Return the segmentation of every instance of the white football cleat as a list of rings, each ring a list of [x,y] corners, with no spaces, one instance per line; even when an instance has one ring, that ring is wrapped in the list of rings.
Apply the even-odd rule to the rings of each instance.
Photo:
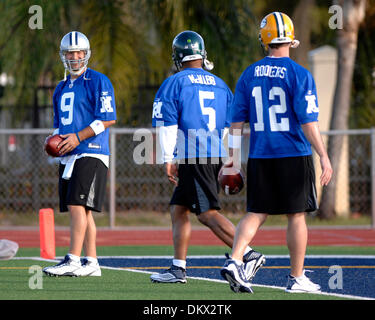
[[[152,282],[161,283],[185,283],[187,282],[186,277],[186,270],[183,268],[176,266],[172,264],[172,265],[169,269],[162,271],[164,272],[153,274],[150,277],[150,278]]]
[[[56,265],[43,268],[43,272],[47,275],[52,276],[70,276],[75,277],[80,275],[78,273],[81,268],[81,262],[72,260],[69,254],[65,256],[63,260]]]
[[[313,283],[305,274],[306,270],[303,270],[303,274],[299,277],[294,277],[290,275],[288,275],[288,279],[287,284],[285,291],[291,293],[315,293],[320,292],[321,287],[317,284]]]
[[[83,259],[82,260],[82,265],[80,269],[76,271],[77,276],[95,276],[100,277],[101,275],[101,270],[98,262],[90,260],[90,259],[85,258]]]
[[[246,278],[243,264],[239,265],[232,259],[227,259],[225,263],[220,272],[222,277],[229,282],[231,290],[236,293],[240,292],[253,293],[250,282]]]

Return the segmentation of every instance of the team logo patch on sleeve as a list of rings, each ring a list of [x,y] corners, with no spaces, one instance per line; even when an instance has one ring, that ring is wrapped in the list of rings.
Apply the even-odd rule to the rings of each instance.
[[[101,96],[100,98],[102,107],[100,110],[100,112],[104,113],[105,112],[112,112],[114,111],[112,105],[112,95],[111,97],[108,93],[108,91],[103,91]]]
[[[306,100],[308,104],[307,107],[307,112],[308,114],[312,113],[316,113],[319,112],[319,109],[316,103],[316,96],[312,94],[310,93],[312,92],[308,92],[308,95],[305,96],[305,100]]]
[[[162,102],[159,100],[155,100],[153,104],[153,111],[152,118],[157,118],[159,119],[163,117],[162,113],[161,112]]]

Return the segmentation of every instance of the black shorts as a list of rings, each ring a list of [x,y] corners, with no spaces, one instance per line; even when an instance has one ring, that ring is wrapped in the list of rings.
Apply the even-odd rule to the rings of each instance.
[[[266,213],[271,215],[284,214],[303,212],[309,212],[317,210],[318,206],[316,198],[315,173],[312,156],[303,156],[299,157],[295,157],[268,159],[255,159],[249,158],[247,166],[247,212]]]
[[[59,169],[59,187],[60,211],[64,212],[68,211],[68,205],[80,205],[85,207],[86,209],[101,212],[104,200],[106,189],[107,173],[108,169],[100,159],[89,157],[84,157],[76,160],[74,166],[70,180],[63,179],[62,176],[65,166],[60,164]]]
[[[198,215],[211,209],[220,210],[220,207],[218,194],[220,190],[220,186],[217,179],[219,171],[222,165],[221,159],[214,158],[216,159],[211,163],[209,158],[206,164],[199,164],[199,159],[196,159],[196,164],[179,164],[178,171],[178,184],[174,191],[170,204],[173,205],[179,205],[187,207],[192,212]]]

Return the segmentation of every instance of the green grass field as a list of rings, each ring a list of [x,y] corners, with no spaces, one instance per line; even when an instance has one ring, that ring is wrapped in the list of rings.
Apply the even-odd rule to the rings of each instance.
[[[187,284],[155,284],[150,281],[149,274],[120,270],[102,269],[102,277],[98,278],[94,277],[80,278],[62,277],[58,278],[42,276],[42,289],[30,289],[29,282],[33,274],[29,272],[30,266],[36,265],[42,267],[52,264],[50,262],[31,260],[17,260],[13,259],[0,261],[0,300],[7,300],[131,300],[255,300],[333,300],[342,298],[323,295],[301,294],[287,294],[281,290],[264,287],[254,287],[254,294],[236,294],[231,291],[226,283],[221,283],[203,280],[189,279]],[[98,256],[143,255],[172,255],[174,249],[170,246],[113,246],[111,247],[98,247]],[[307,254],[373,254],[373,248],[367,247],[309,247]],[[188,255],[221,255],[227,251],[227,247],[215,246],[191,246]],[[21,248],[15,257],[39,257],[39,248]],[[256,248],[266,254],[287,254],[287,249],[283,247],[272,246]],[[56,256],[62,256],[67,252],[67,248],[57,248]]]

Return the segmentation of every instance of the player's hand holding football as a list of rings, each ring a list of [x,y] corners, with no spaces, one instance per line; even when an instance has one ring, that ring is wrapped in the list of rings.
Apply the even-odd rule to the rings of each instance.
[[[239,170],[241,170],[241,164],[237,162],[239,161],[234,161],[234,158],[232,157],[228,157],[223,166],[224,167],[233,167]]]
[[[233,165],[233,160],[230,156],[225,162],[223,165],[225,167],[232,167]]]
[[[70,133],[68,134],[60,135],[64,140],[59,144],[60,154],[61,156],[74,150],[80,143],[78,140],[77,135],[74,133]]]

